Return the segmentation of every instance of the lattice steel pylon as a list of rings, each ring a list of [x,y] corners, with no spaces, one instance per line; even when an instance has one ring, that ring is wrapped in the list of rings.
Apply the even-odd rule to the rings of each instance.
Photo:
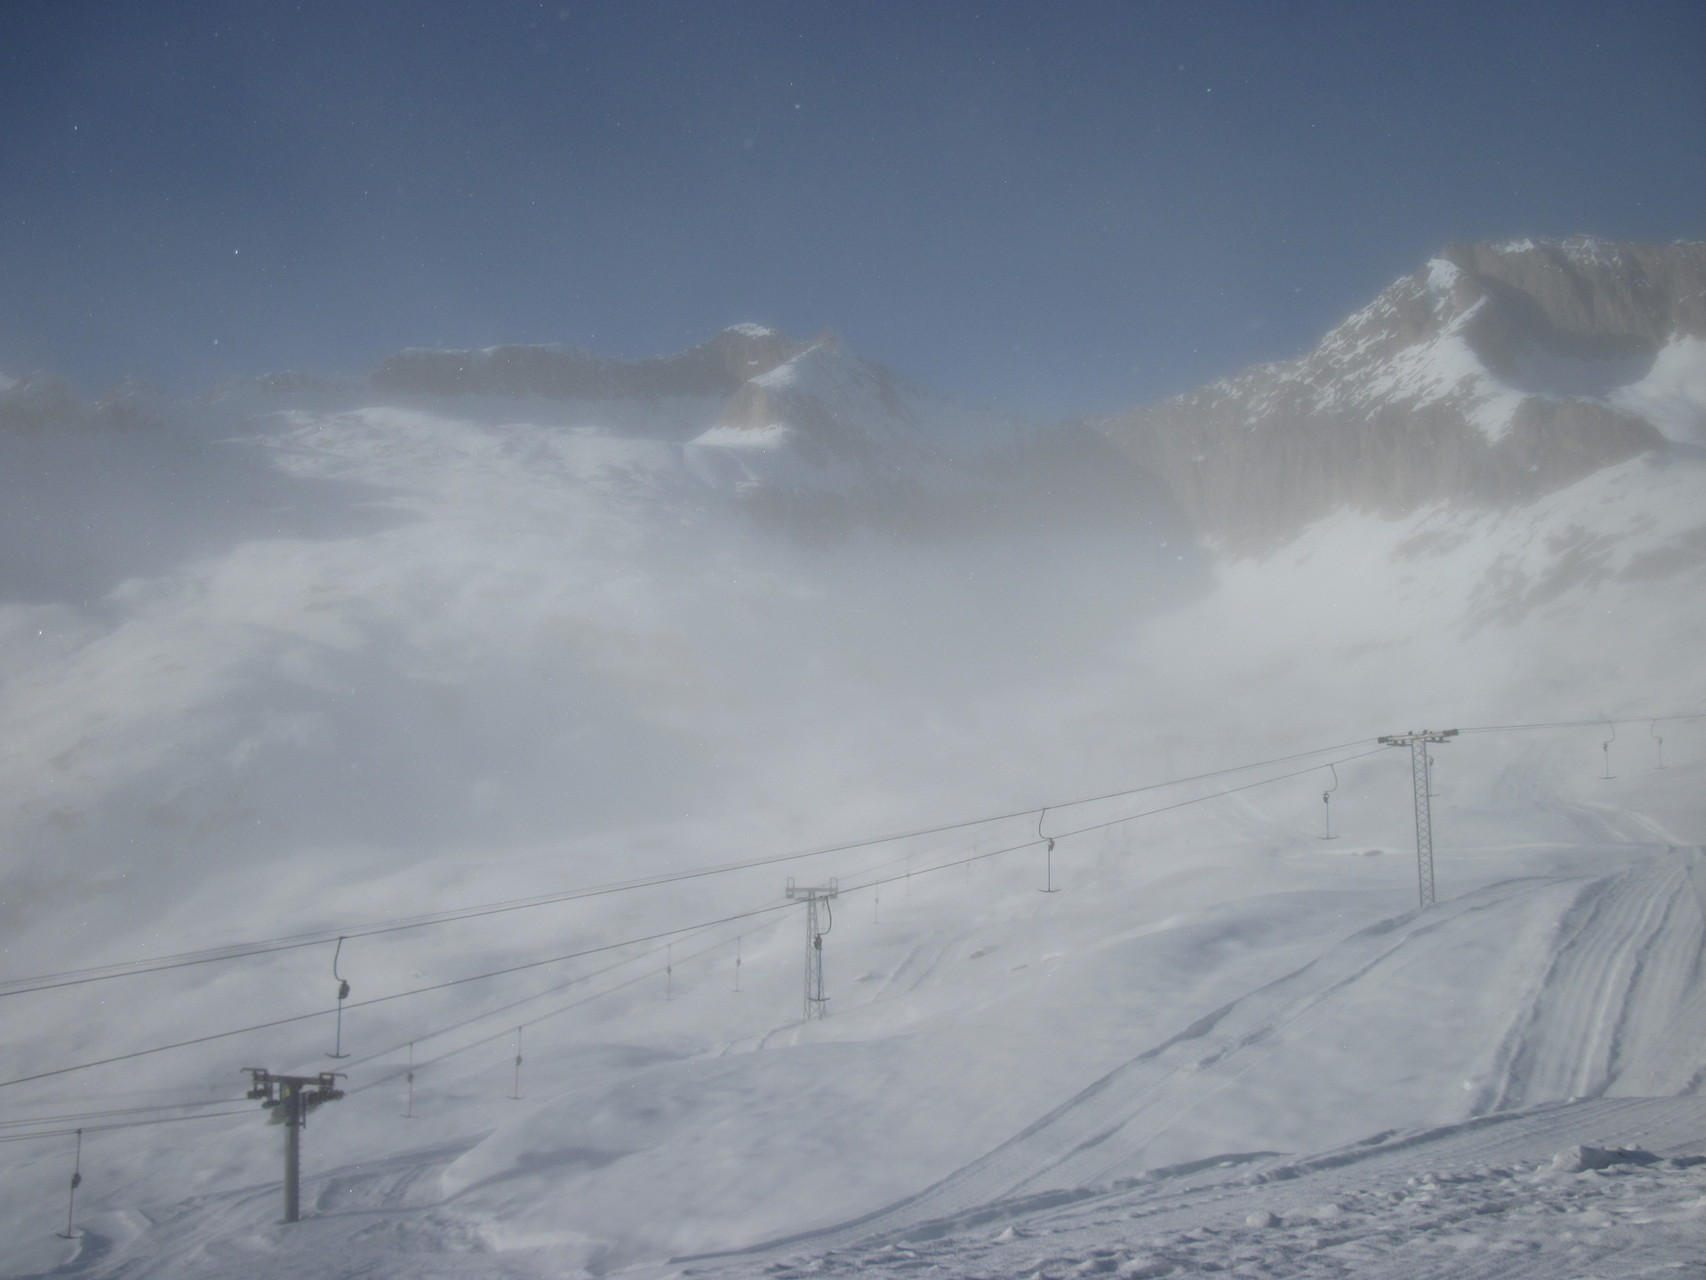
[[[1457,729],[1443,731],[1425,731],[1383,736],[1377,740],[1384,745],[1407,745],[1411,749],[1415,813],[1419,902],[1421,908],[1425,909],[1435,905],[1435,890],[1431,822],[1431,786],[1429,744],[1445,742],[1459,733]]]
[[[824,993],[824,980],[822,958],[822,939],[833,926],[833,914],[827,903],[838,895],[838,881],[833,878],[824,886],[799,886],[791,876],[787,881],[786,895],[789,900],[803,900],[806,904],[806,951],[804,985],[804,1016],[807,1021],[825,1017],[827,998]],[[819,928],[819,903],[828,915],[829,927]]]

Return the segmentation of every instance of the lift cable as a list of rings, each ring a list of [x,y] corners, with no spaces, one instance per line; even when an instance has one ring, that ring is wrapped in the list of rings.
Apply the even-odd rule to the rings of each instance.
[[[376,1088],[400,1078],[410,1070],[417,1072],[508,1036],[513,1028],[504,1028],[425,1060],[417,1060],[412,1066],[398,1069],[347,1091],[351,1095]],[[602,990],[590,993],[534,1016],[521,1025],[531,1027],[567,1012],[654,978],[663,970],[651,968]],[[639,957],[633,957],[577,978],[529,998],[534,999],[560,991],[568,986],[604,975],[635,959],[657,955],[663,948],[654,948]],[[416,1041],[432,1038],[509,1011],[525,1000],[494,1009],[418,1037]],[[723,938],[685,957],[689,960],[700,958],[727,946],[732,939]],[[398,1051],[394,1048],[368,1056],[364,1061],[368,1062]],[[754,929],[737,936],[744,937],[760,930]]]
[[[1008,820],[1037,813],[1038,805],[1019,810],[747,860],[629,880],[380,921],[369,922],[156,957],[151,957],[0,981],[0,998],[16,995],[320,945],[341,940],[373,936],[726,874]],[[1195,775],[1052,804],[1047,808],[1066,808],[1087,805],[1302,759],[1360,745],[1367,738]]]
[[[613,972],[623,967],[659,954],[667,948],[655,946],[647,950],[618,960],[601,968],[582,973],[527,996],[415,1035],[410,1040],[351,1059],[350,1068],[361,1067],[407,1048],[502,1014]],[[689,960],[698,958],[728,944],[734,938],[725,938],[684,958]],[[662,971],[653,969],[641,974],[635,981],[653,976]],[[524,1024],[529,1026],[553,1014],[537,1015]],[[441,1059],[430,1059],[416,1062],[416,1070]],[[736,936],[742,939],[760,930],[756,928],[747,930]],[[499,1038],[513,1028],[507,1027],[497,1033]]]
[[[157,1104],[142,1106],[92,1111],[71,1114],[0,1120],[0,1128],[12,1128],[45,1124],[79,1124],[91,1120],[146,1114],[154,1112],[239,1104],[247,1100],[239,1097],[210,1100]]]
[[[175,1116],[98,1125],[82,1125],[77,1127],[29,1133],[0,1135],[0,1143],[20,1142],[41,1139],[72,1136],[80,1131],[86,1134],[182,1122],[199,1121],[232,1116],[250,1116],[254,1114],[252,1106],[237,1110],[216,1112],[187,1116]]]
[[[363,1008],[499,977],[699,931],[791,909],[795,905],[785,900],[722,917],[572,952],[349,1003],[347,1009]],[[0,1081],[0,1089],[300,1022],[333,1013],[336,1009],[320,1009],[99,1059]],[[1290,773],[1277,775],[1146,811],[1058,833],[1056,839],[1088,833],[1313,772],[1322,766],[1318,764]],[[973,855],[956,857],[954,861],[915,872],[901,872],[851,887],[850,891],[898,881],[910,874],[922,874],[1040,845],[1042,841],[1029,839],[1018,844]],[[1341,763],[1384,752],[1384,746],[1338,759]],[[1029,816],[1035,809],[1016,812],[1013,816]],[[1311,751],[1288,758],[1295,759],[1320,753]]]
[[[1308,751],[1089,797],[857,840],[732,863],[425,914],[343,926],[156,957],[137,959],[0,981],[0,998],[319,945],[342,938],[368,937],[752,869],[1026,816],[1045,808],[1065,808],[1105,801],[1305,758],[1359,745],[1365,738]],[[1596,727],[1609,722],[1603,719],[1463,727],[1459,733],[1476,734],[1560,728]],[[1706,712],[1614,719],[1608,723],[1656,723],[1704,718]]]
[[[1621,724],[1653,723],[1698,719],[1706,717],[1706,712],[1698,712],[1657,716],[1603,717],[1581,720],[1500,725],[1462,727],[1457,731],[1461,734],[1476,734],[1562,728],[1599,727]]]
[[[1058,833],[1055,838],[1062,839],[1108,828],[1274,783],[1303,776],[1316,771],[1320,764],[1308,768],[1255,781],[1179,802]],[[1040,846],[1044,842],[1033,838],[1020,843],[966,856],[956,856],[954,860],[915,870],[910,874],[919,875],[961,867],[970,861],[979,861],[1009,853]],[[896,873],[877,879],[841,885],[840,892],[845,895],[904,879],[906,873]],[[1344,763],[1382,753],[1387,748],[1381,747],[1338,759],[1335,763]]]
[[[410,1045],[511,1011],[519,1005],[610,972],[634,960],[657,954],[663,948],[654,948],[640,956],[628,958],[591,973],[583,975],[521,1001],[491,1009],[442,1028],[416,1036],[413,1040],[354,1061],[351,1066],[359,1066],[400,1051]],[[1063,833],[1064,836],[1078,835],[1313,772],[1317,767],[1258,781],[1164,807]],[[380,1087],[402,1077],[407,1070],[433,1065],[507,1037],[512,1030],[508,1026],[426,1061],[414,1063],[412,1068],[402,1068],[349,1090],[353,1094]],[[531,1026],[655,977],[662,970],[650,969],[610,988],[589,994],[530,1019],[525,1025]],[[973,862],[1039,846],[1050,838],[1045,837],[970,855]],[[841,893],[854,893],[907,878],[904,872],[842,887]],[[957,853],[951,860],[911,871],[918,876],[962,867],[969,858]],[[726,937],[686,957],[693,960],[728,945]],[[1381,753],[1385,747],[1336,760],[1334,765]],[[737,936],[744,938],[760,930],[750,929]]]
[[[784,902],[764,906],[716,920],[706,921],[503,968],[465,976],[351,1003],[345,1008],[358,1009],[543,967],[606,952],[788,909],[793,903]],[[2,1088],[116,1063],[259,1031],[306,1021],[333,1013],[336,1009],[320,1009],[118,1055],[0,1081]]]

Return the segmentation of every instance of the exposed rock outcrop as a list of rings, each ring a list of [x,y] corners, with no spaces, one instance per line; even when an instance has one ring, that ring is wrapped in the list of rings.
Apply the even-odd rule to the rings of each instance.
[[[775,368],[802,349],[798,343],[759,325],[741,324],[722,330],[707,341],[677,354],[634,361],[610,360],[579,349],[555,345],[506,345],[474,350],[407,349],[388,358],[369,376],[372,383],[382,390],[413,395],[452,396],[490,395],[558,399],[644,398],[732,393],[746,380]]]
[[[767,373],[746,381],[726,402],[716,424],[687,445],[689,459],[701,476],[719,487],[733,487],[758,521],[821,541],[833,541],[861,525],[878,524],[919,536],[1050,526],[1117,525],[1152,534],[1179,535],[1183,528],[1172,502],[1155,478],[1083,424],[1039,425],[954,403],[912,384],[827,336]]]
[[[1476,334],[1478,349],[1504,367],[1528,345],[1537,342],[1553,350],[1591,359],[1643,354],[1650,358],[1676,336],[1706,337],[1706,244],[1650,245],[1608,242],[1584,236],[1557,242],[1523,241],[1498,245],[1450,245],[1439,254],[1500,305],[1486,310]]]
[[[1277,543],[1331,510],[1348,507],[1395,515],[1436,500],[1494,504],[1532,499],[1643,451],[1666,445],[1666,435],[1642,409],[1641,387],[1667,352],[1693,362],[1706,328],[1706,244],[1626,245],[1581,238],[1450,247],[1416,273],[1396,282],[1299,360],[1259,366],[1186,395],[1097,424],[1137,461],[1163,478],[1200,533],[1232,549],[1251,550]]]
[[[38,374],[20,379],[0,375],[0,430],[30,432],[85,423],[93,417],[93,409],[65,381],[51,375]]]

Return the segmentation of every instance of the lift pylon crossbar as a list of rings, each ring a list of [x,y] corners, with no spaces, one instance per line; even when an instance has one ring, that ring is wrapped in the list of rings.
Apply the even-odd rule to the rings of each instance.
[[[272,1112],[270,1123],[282,1123],[285,1128],[285,1204],[284,1223],[300,1222],[300,1178],[301,1134],[308,1113],[324,1103],[344,1098],[344,1092],[336,1087],[336,1080],[342,1073],[323,1072],[312,1076],[275,1075],[263,1068],[243,1068],[252,1076],[252,1086],[246,1097],[261,1101],[263,1108]]]
[[[1417,853],[1419,905],[1424,909],[1435,905],[1435,890],[1431,825],[1431,786],[1429,744],[1446,742],[1460,732],[1455,729],[1444,731],[1423,731],[1383,736],[1377,740],[1382,745],[1407,746],[1411,749]]]

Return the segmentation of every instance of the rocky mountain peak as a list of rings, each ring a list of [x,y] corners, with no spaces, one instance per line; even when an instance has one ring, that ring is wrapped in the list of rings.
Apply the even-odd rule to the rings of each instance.
[[[761,325],[745,323],[727,327],[706,341],[676,354],[631,361],[608,359],[577,348],[553,344],[511,344],[478,349],[407,349],[387,358],[370,376],[371,383],[380,390],[408,395],[536,397],[550,399],[599,399],[730,394],[748,379],[771,370],[802,350],[800,343]]]
[[[1498,357],[1497,342],[1530,342],[1584,358],[1607,358],[1642,353],[1653,355],[1675,337],[1706,337],[1706,244],[1682,242],[1666,245],[1627,244],[1580,236],[1559,240],[1524,240],[1494,244],[1449,245],[1438,256],[1460,270],[1469,289],[1497,303],[1487,311],[1503,320],[1503,326],[1487,325],[1488,356]]]
[[[1108,434],[1169,485],[1204,534],[1234,548],[1279,542],[1314,520],[1344,506],[1396,515],[1431,501],[1494,503],[1529,500],[1671,439],[1706,439],[1706,244],[1638,245],[1575,237],[1563,240],[1448,246],[1418,270],[1395,282],[1300,359],[1258,366],[1194,392],[1100,423]]]

